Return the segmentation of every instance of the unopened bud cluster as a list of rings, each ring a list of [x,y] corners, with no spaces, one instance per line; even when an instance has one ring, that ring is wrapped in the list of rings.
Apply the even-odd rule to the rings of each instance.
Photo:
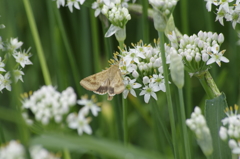
[[[121,56],[121,60],[119,66],[122,73],[125,77],[124,80],[125,86],[126,84],[126,89],[123,93],[124,97],[126,98],[129,91],[132,95],[136,96],[134,89],[139,89],[141,90],[140,95],[144,95],[144,100],[147,104],[148,103],[151,96],[155,99],[157,100],[156,92],[161,91],[165,92],[166,91],[164,81],[162,63],[160,49],[157,45],[154,47],[149,44],[150,45],[145,45],[144,46],[142,42],[140,42],[132,48],[122,50]],[[169,57],[167,54],[167,63],[169,63]]]
[[[130,13],[129,15],[128,9],[119,5],[118,6],[114,6],[114,7],[110,9],[108,6],[104,5],[102,11],[102,12],[109,20],[113,25],[118,27],[123,28],[126,24],[131,18]]]
[[[176,5],[178,0],[149,0],[149,2],[153,7],[153,8],[158,10],[165,16],[169,16],[172,11],[172,10]]]
[[[195,133],[197,140],[197,141],[203,152],[206,156],[210,155],[211,154],[213,150],[212,143],[212,139],[209,128],[208,127],[204,116],[202,115],[201,110],[197,105],[194,109],[194,111],[191,115],[191,118],[186,120],[186,123],[189,128]]]
[[[221,66],[221,62],[230,62],[227,58],[223,56],[223,55],[225,51],[226,50],[220,51],[220,47],[224,40],[224,38],[223,34],[219,34],[210,32],[205,32],[201,31],[196,34],[198,35],[194,34],[192,36],[184,35],[183,36],[179,41],[175,33],[173,31],[168,37],[171,43],[172,47],[167,49],[170,50],[175,49],[183,58],[184,63],[185,65],[185,69],[190,73],[197,73],[202,71],[206,71],[209,67],[208,65],[209,65],[215,62],[220,66]]]
[[[232,153],[236,154],[240,154],[240,118],[240,114],[238,114],[238,107],[236,104],[234,107],[226,108],[225,112],[226,114],[228,116],[221,120],[223,121],[222,122],[223,126],[221,126],[219,131],[219,135],[222,140],[228,140],[229,147],[231,148],[232,152]]]

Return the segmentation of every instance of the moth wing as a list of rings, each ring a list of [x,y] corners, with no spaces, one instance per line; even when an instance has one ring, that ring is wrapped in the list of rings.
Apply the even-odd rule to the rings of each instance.
[[[109,96],[114,96],[115,94],[119,94],[123,92],[125,88],[125,85],[124,85],[120,70],[118,69],[115,75],[112,80],[111,80],[109,85],[108,92]]]
[[[108,93],[106,92],[108,92],[109,84],[109,79],[108,78],[103,82],[102,82],[100,86],[99,86],[97,90],[96,90],[93,92],[101,95]]]
[[[106,70],[104,70],[98,73],[92,75],[85,78],[80,81],[80,85],[81,85],[86,89],[91,91],[95,91],[98,90],[99,87],[108,80],[108,69]]]

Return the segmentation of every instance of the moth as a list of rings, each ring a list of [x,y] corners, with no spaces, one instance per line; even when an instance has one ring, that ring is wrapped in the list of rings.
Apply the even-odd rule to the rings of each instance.
[[[118,64],[112,64],[109,68],[98,73],[92,75],[85,78],[80,81],[80,85],[81,85],[86,89],[94,92],[95,93],[102,95],[108,93],[108,100],[112,100],[112,99],[115,94],[119,94],[123,92],[125,88],[125,86],[123,82],[122,74],[119,68]]]

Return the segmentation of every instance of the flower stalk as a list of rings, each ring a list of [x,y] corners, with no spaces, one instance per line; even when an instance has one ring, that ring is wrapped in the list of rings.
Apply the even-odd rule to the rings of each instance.
[[[221,95],[221,94],[211,75],[209,72],[210,71],[205,71],[201,72],[195,75],[199,80],[205,91],[210,99],[212,99]]]
[[[174,115],[172,102],[170,88],[168,81],[169,81],[168,74],[168,72],[166,62],[165,50],[164,43],[165,43],[164,38],[164,32],[158,31],[158,33],[160,40],[160,47],[161,55],[163,66],[164,75],[166,90],[166,92],[168,107],[170,119],[170,122],[172,134],[173,148],[175,158],[178,158],[176,139],[176,129]]]

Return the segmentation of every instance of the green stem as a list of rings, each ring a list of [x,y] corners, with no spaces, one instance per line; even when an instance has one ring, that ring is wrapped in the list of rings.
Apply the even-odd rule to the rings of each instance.
[[[64,153],[64,159],[71,159],[71,157],[68,149],[65,148],[63,151]]]
[[[215,83],[210,73],[208,72],[210,71],[205,71],[200,73],[196,75],[195,75],[199,80],[205,91],[210,99],[212,99],[219,96],[220,94],[221,96],[220,90],[219,92],[218,88]]]
[[[191,157],[190,153],[190,149],[188,135],[187,128],[185,122],[186,120],[185,109],[183,97],[183,93],[182,88],[178,88],[179,97],[180,103],[180,109],[181,125],[182,125],[181,127],[183,132],[184,146],[186,157],[186,159],[190,159]]]
[[[47,66],[45,57],[43,51],[39,36],[39,33],[38,35],[36,24],[34,19],[32,10],[30,5],[29,0],[23,0],[24,4],[24,5],[29,22],[30,28],[33,35],[33,36],[37,51],[40,63],[43,74],[44,80],[46,85],[51,85],[51,80],[48,68]]]
[[[165,85],[166,87],[166,92],[168,107],[170,119],[171,130],[172,134],[173,148],[175,158],[179,158],[178,155],[177,147],[176,134],[176,129],[174,115],[172,102],[170,88],[169,83],[168,72],[167,67],[168,69],[166,62],[165,50],[164,43],[165,43],[164,36],[164,32],[162,32],[158,31],[158,35],[160,39],[160,48],[162,61],[164,74]]]
[[[124,137],[123,135],[124,140],[124,144],[127,145],[128,141],[128,131],[127,116],[127,99],[124,99],[122,96],[123,111],[123,133]]]
[[[73,55],[74,55],[72,50],[71,49],[69,42],[69,39],[68,41],[67,37],[64,27],[60,14],[58,9],[53,9],[57,20],[63,40],[64,44],[66,48],[67,55],[70,62],[71,69],[73,73],[74,78],[74,82],[77,84],[78,84],[80,79],[81,79],[80,76],[77,65],[75,59]],[[79,94],[82,94],[82,91],[79,89],[82,87],[77,87],[77,90]]]
[[[100,62],[100,50],[99,43],[98,38],[99,40],[98,33],[98,25],[96,19],[96,17],[94,15],[94,10],[91,9],[90,12],[91,28],[93,49],[94,63],[95,67],[95,71],[97,72],[101,71]]]
[[[143,31],[143,39],[144,43],[148,43],[149,41],[149,30],[148,15],[148,7],[149,5],[148,0],[142,0],[142,7],[143,5],[142,10],[143,15],[142,18],[142,23],[143,29],[142,27]]]

